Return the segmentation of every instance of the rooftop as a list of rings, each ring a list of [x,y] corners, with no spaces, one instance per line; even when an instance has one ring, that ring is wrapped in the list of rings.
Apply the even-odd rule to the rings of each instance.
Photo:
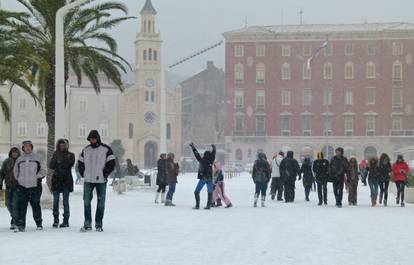
[[[157,12],[153,6],[151,0],[146,0],[145,4],[140,13],[141,15],[146,14],[151,14],[156,15],[157,13]]]

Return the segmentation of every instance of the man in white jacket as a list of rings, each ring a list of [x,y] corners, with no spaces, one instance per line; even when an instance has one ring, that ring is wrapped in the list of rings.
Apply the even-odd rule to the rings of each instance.
[[[283,201],[282,197],[283,193],[283,181],[281,178],[281,176],[279,168],[281,163],[284,158],[284,154],[283,152],[279,152],[279,154],[274,157],[272,161],[272,171],[271,178],[272,176],[271,189],[271,199],[273,200],[277,197],[278,202],[279,201]]]

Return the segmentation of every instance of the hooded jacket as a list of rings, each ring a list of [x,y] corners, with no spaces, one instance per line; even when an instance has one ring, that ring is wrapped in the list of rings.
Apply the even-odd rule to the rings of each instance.
[[[108,177],[113,171],[115,167],[115,157],[110,147],[102,143],[99,133],[95,130],[92,130],[87,138],[88,142],[91,139],[97,139],[97,144],[91,144],[84,148],[82,152],[79,157],[78,162],[79,172],[83,178],[84,176],[85,182],[92,183],[106,183]]]
[[[13,171],[15,179],[17,180],[19,185],[25,188],[34,188],[38,186],[38,180],[44,178],[47,173],[46,167],[43,160],[37,155],[33,153],[28,154],[24,154],[17,159],[14,166]]]
[[[0,172],[0,187],[3,185],[3,179],[6,185],[6,188],[16,188],[18,184],[18,183],[13,174],[13,170],[15,163],[17,159],[21,154],[19,149],[17,147],[13,147],[9,152],[8,158],[3,162]],[[18,153],[18,157],[17,156],[16,160],[12,158],[12,152],[15,151]]]
[[[300,174],[300,169],[298,161],[294,158],[294,152],[292,151],[288,151],[286,156],[281,163],[280,169],[281,177],[285,180],[291,180],[295,181],[297,176]]]
[[[201,179],[212,180],[213,175],[212,168],[213,164],[215,160],[216,150],[216,148],[213,144],[213,147],[212,151],[206,151],[202,158],[198,151],[195,147],[192,147],[192,148],[194,155],[199,163],[198,175],[198,179]]]
[[[330,176],[332,181],[341,181],[343,182],[345,178],[345,175],[349,174],[349,165],[348,160],[343,156],[344,150],[341,148],[336,149],[339,151],[341,155],[339,156],[335,155],[331,160],[330,165]]]
[[[177,178],[179,174],[179,164],[174,162],[174,157],[170,156],[166,159],[166,181],[168,185],[172,184],[177,183]]]
[[[394,181],[397,182],[406,182],[407,180],[407,176],[410,170],[410,169],[407,163],[403,160],[399,161],[397,159],[397,162],[393,165],[392,170],[394,177]]]
[[[380,158],[379,164],[380,174],[380,182],[386,182],[390,181],[390,174],[392,171],[392,167],[388,155],[384,154],[382,154]],[[384,159],[385,159],[389,160],[385,164],[383,163]]]
[[[271,177],[271,171],[269,163],[268,163],[266,155],[263,153],[258,153],[258,158],[255,162],[253,167],[252,176],[254,182],[257,183],[268,183]]]
[[[166,182],[167,174],[167,170],[166,165],[167,167],[167,160],[162,158],[159,158],[157,162],[157,175],[156,184],[159,185],[167,185],[167,180]]]
[[[73,184],[72,169],[75,163],[75,158],[74,154],[68,151],[68,145],[66,141],[62,139],[57,141],[56,150],[53,155],[49,165],[50,169],[54,170],[52,178],[52,184],[51,191],[62,192],[66,189],[73,193]],[[65,149],[62,153],[59,148],[59,144],[65,144]]]
[[[323,182],[328,181],[329,171],[329,161],[326,159],[324,159],[324,156],[322,152],[319,152],[317,157],[318,159],[314,161],[313,166],[313,170],[315,174],[315,177],[318,182]]]
[[[279,154],[272,160],[272,170],[271,177],[274,178],[280,178],[280,167],[281,163],[283,160],[283,156]]]

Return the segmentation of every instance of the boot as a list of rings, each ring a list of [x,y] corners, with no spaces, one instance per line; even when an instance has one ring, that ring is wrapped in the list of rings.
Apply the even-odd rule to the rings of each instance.
[[[383,201],[384,207],[387,207],[387,199],[384,199]]]
[[[257,203],[259,195],[257,194],[255,194],[254,199],[254,207],[256,208],[257,207]]]
[[[54,227],[52,228],[58,228],[59,224],[59,217],[60,216],[56,215],[54,217],[54,222],[52,226]]]
[[[271,196],[271,200],[274,200],[276,196],[277,195],[273,194]]]
[[[163,193],[165,192],[161,193],[161,203],[165,203],[165,193]]]
[[[68,217],[64,217],[63,222],[59,227],[61,228],[65,228],[69,227],[69,220],[68,222],[69,218]]]
[[[160,192],[156,192],[154,203],[157,204],[159,203]]]
[[[11,220],[10,226],[10,230],[15,230],[17,227],[15,224],[14,220]]]
[[[265,207],[265,198],[267,198],[263,195],[262,194],[261,201],[261,207]]]
[[[212,197],[212,193],[208,193],[208,199],[206,205],[207,206],[203,209],[207,210],[210,210],[211,206]]]
[[[232,203],[230,203],[224,208],[229,208],[233,207]]]
[[[374,198],[371,199],[372,207],[375,207],[376,205],[376,199]]]
[[[194,192],[196,204],[193,208],[193,209],[198,210],[200,205],[200,193],[198,192]]]
[[[380,206],[381,205],[383,200],[383,192],[380,192],[379,201]]]
[[[216,203],[216,207],[221,207],[222,205],[221,199],[218,199]]]

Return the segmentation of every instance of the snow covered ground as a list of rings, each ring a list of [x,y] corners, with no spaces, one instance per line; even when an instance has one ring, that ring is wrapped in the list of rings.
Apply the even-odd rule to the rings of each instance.
[[[0,208],[0,263],[9,265],[43,264],[75,265],[102,264],[189,265],[203,264],[244,265],[282,264],[331,265],[351,264],[376,265],[414,265],[413,251],[414,247],[414,208],[411,204],[405,208],[395,207],[394,195],[390,194],[390,207],[369,208],[369,193],[367,188],[360,186],[359,199],[360,206],[338,209],[333,206],[333,198],[330,186],[329,206],[316,206],[316,193],[311,194],[311,202],[305,202],[302,185],[297,183],[297,200],[293,205],[267,200],[267,208],[252,208],[253,185],[249,176],[245,173],[240,177],[227,181],[227,191],[235,208],[192,211],[193,202],[193,189],[196,183],[194,174],[180,176],[175,199],[177,207],[173,208],[153,204],[154,194],[148,191],[136,191],[121,195],[116,195],[108,188],[107,204],[104,222],[105,233],[90,232],[86,233],[79,233],[83,220],[82,193],[74,193],[71,198],[71,227],[67,229],[51,229],[52,215],[50,210],[43,210],[45,231],[37,232],[29,212],[27,232],[14,234],[8,230],[9,218],[5,208]],[[202,204],[205,204],[206,194],[203,190]]]

